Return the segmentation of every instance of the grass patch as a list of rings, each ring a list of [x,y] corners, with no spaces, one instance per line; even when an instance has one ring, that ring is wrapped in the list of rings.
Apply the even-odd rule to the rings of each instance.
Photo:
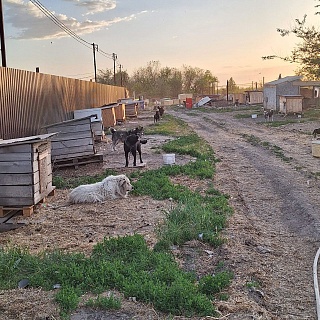
[[[121,300],[117,298],[112,295],[109,297],[104,297],[100,295],[98,295],[98,297],[94,299],[90,299],[84,304],[87,306],[95,309],[106,310],[117,310],[121,308]]]
[[[166,135],[170,136],[177,137],[183,136],[189,133],[190,133],[190,129],[188,125],[183,121],[179,119],[174,117],[171,115],[165,114],[163,117],[162,121],[160,121],[153,125],[144,128],[144,133],[147,135],[155,134]]]
[[[149,249],[142,235],[136,235],[110,239],[106,239],[95,246],[91,256],[86,258],[82,254],[55,252],[46,252],[34,256],[29,254],[28,251],[15,248],[0,249],[0,263],[7,271],[0,274],[0,289],[7,289],[16,287],[18,279],[28,278],[31,287],[41,287],[47,290],[53,289],[54,284],[60,283],[61,288],[56,292],[55,299],[60,307],[62,317],[67,318],[71,312],[77,308],[81,295],[87,292],[94,292],[99,294],[104,291],[116,288],[127,297],[135,296],[138,301],[150,303],[158,310],[176,315],[195,316],[193,315],[204,316],[215,315],[215,309],[208,294],[197,283],[195,275],[181,270],[171,255],[163,252],[157,252]],[[116,308],[120,305],[118,301],[110,300],[101,297],[94,301],[89,300],[87,304],[100,308]],[[219,281],[220,285],[218,290],[222,290],[227,283]]]
[[[52,184],[58,189],[72,189],[80,185],[84,184],[88,184],[95,183],[99,181],[101,181],[105,178],[110,175],[117,175],[116,171],[109,169],[107,169],[103,174],[91,176],[86,176],[67,178],[67,179],[62,177],[58,175],[54,175],[52,179]]]
[[[275,156],[279,158],[285,162],[289,162],[292,161],[292,157],[286,157],[281,147],[275,145],[271,145],[269,142],[263,141],[259,138],[253,135],[242,134],[242,137],[246,139],[249,143],[255,146],[257,146],[259,145],[269,150],[273,153],[275,154]]]

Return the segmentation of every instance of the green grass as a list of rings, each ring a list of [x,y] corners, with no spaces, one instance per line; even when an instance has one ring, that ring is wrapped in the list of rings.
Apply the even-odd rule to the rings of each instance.
[[[269,150],[273,153],[274,153],[276,157],[280,158],[282,161],[286,162],[290,162],[292,161],[292,157],[286,157],[281,147],[275,145],[271,145],[269,142],[263,141],[259,138],[253,135],[242,134],[242,137],[246,139],[249,143],[255,146],[257,146],[259,145]]]
[[[6,270],[0,274],[0,289],[7,289],[16,287],[18,280],[22,278],[28,278],[31,287],[41,287],[45,290],[51,290],[55,284],[59,283],[61,287],[56,293],[55,298],[60,307],[62,317],[67,318],[70,313],[77,308],[81,296],[87,292],[93,292],[99,294],[107,290],[115,288],[122,292],[126,298],[135,296],[138,301],[150,303],[158,310],[176,315],[194,316],[192,315],[204,316],[215,315],[215,310],[209,294],[197,283],[195,275],[181,270],[170,253],[151,251],[141,235],[129,236],[109,239],[105,239],[94,247],[90,258],[78,253],[47,252],[37,255],[30,255],[28,251],[15,248],[0,248],[0,263]],[[86,302],[97,307],[106,306],[114,308],[118,306],[117,302],[99,298],[96,302],[90,300]],[[223,289],[228,283],[219,281],[219,290]]]
[[[106,177],[110,175],[117,175],[117,173],[113,170],[107,169],[103,174],[91,176],[84,176],[68,178],[68,179],[64,178],[58,174],[55,174],[52,179],[52,182],[54,186],[58,189],[72,189],[80,185],[85,184],[89,184],[101,181]]]
[[[112,295],[109,297],[104,297],[100,295],[98,295],[98,297],[94,299],[92,299],[92,298],[87,301],[85,305],[92,308],[96,309],[105,310],[117,310],[121,308],[121,300],[117,298]]]

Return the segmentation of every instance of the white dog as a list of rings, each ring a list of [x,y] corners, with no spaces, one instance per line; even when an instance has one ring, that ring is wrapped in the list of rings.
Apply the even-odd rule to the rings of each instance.
[[[111,175],[99,182],[93,184],[81,185],[72,190],[69,196],[69,203],[91,203],[102,202],[107,199],[126,198],[128,194],[128,192],[132,190],[132,186],[129,179],[123,174],[115,176]]]

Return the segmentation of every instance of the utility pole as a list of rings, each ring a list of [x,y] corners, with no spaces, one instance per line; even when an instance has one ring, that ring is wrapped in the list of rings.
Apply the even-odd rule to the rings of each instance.
[[[94,43],[92,43],[93,49],[93,54],[94,64],[94,68],[95,82],[97,82],[97,78],[96,63],[96,51],[98,51],[98,45]]]
[[[120,64],[119,66],[120,70],[120,78],[121,88],[123,86],[122,73],[122,67],[124,67]]]
[[[0,45],[1,50],[2,64],[3,67],[7,67],[6,62],[5,42],[4,33],[4,22],[3,15],[2,4],[2,0],[0,0],[0,33],[1,47]]]
[[[228,104],[228,102],[229,98],[228,100],[229,90],[229,82],[227,79],[226,88],[226,99]]]
[[[116,85],[116,64],[117,56],[114,52],[112,55],[112,58],[114,62],[114,85]]]

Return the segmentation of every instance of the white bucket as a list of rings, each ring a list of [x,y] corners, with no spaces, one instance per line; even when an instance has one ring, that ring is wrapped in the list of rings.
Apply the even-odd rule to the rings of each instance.
[[[257,114],[252,114],[251,117],[253,118],[257,118]]]
[[[163,160],[164,164],[174,164],[175,162],[175,154],[163,154]]]

